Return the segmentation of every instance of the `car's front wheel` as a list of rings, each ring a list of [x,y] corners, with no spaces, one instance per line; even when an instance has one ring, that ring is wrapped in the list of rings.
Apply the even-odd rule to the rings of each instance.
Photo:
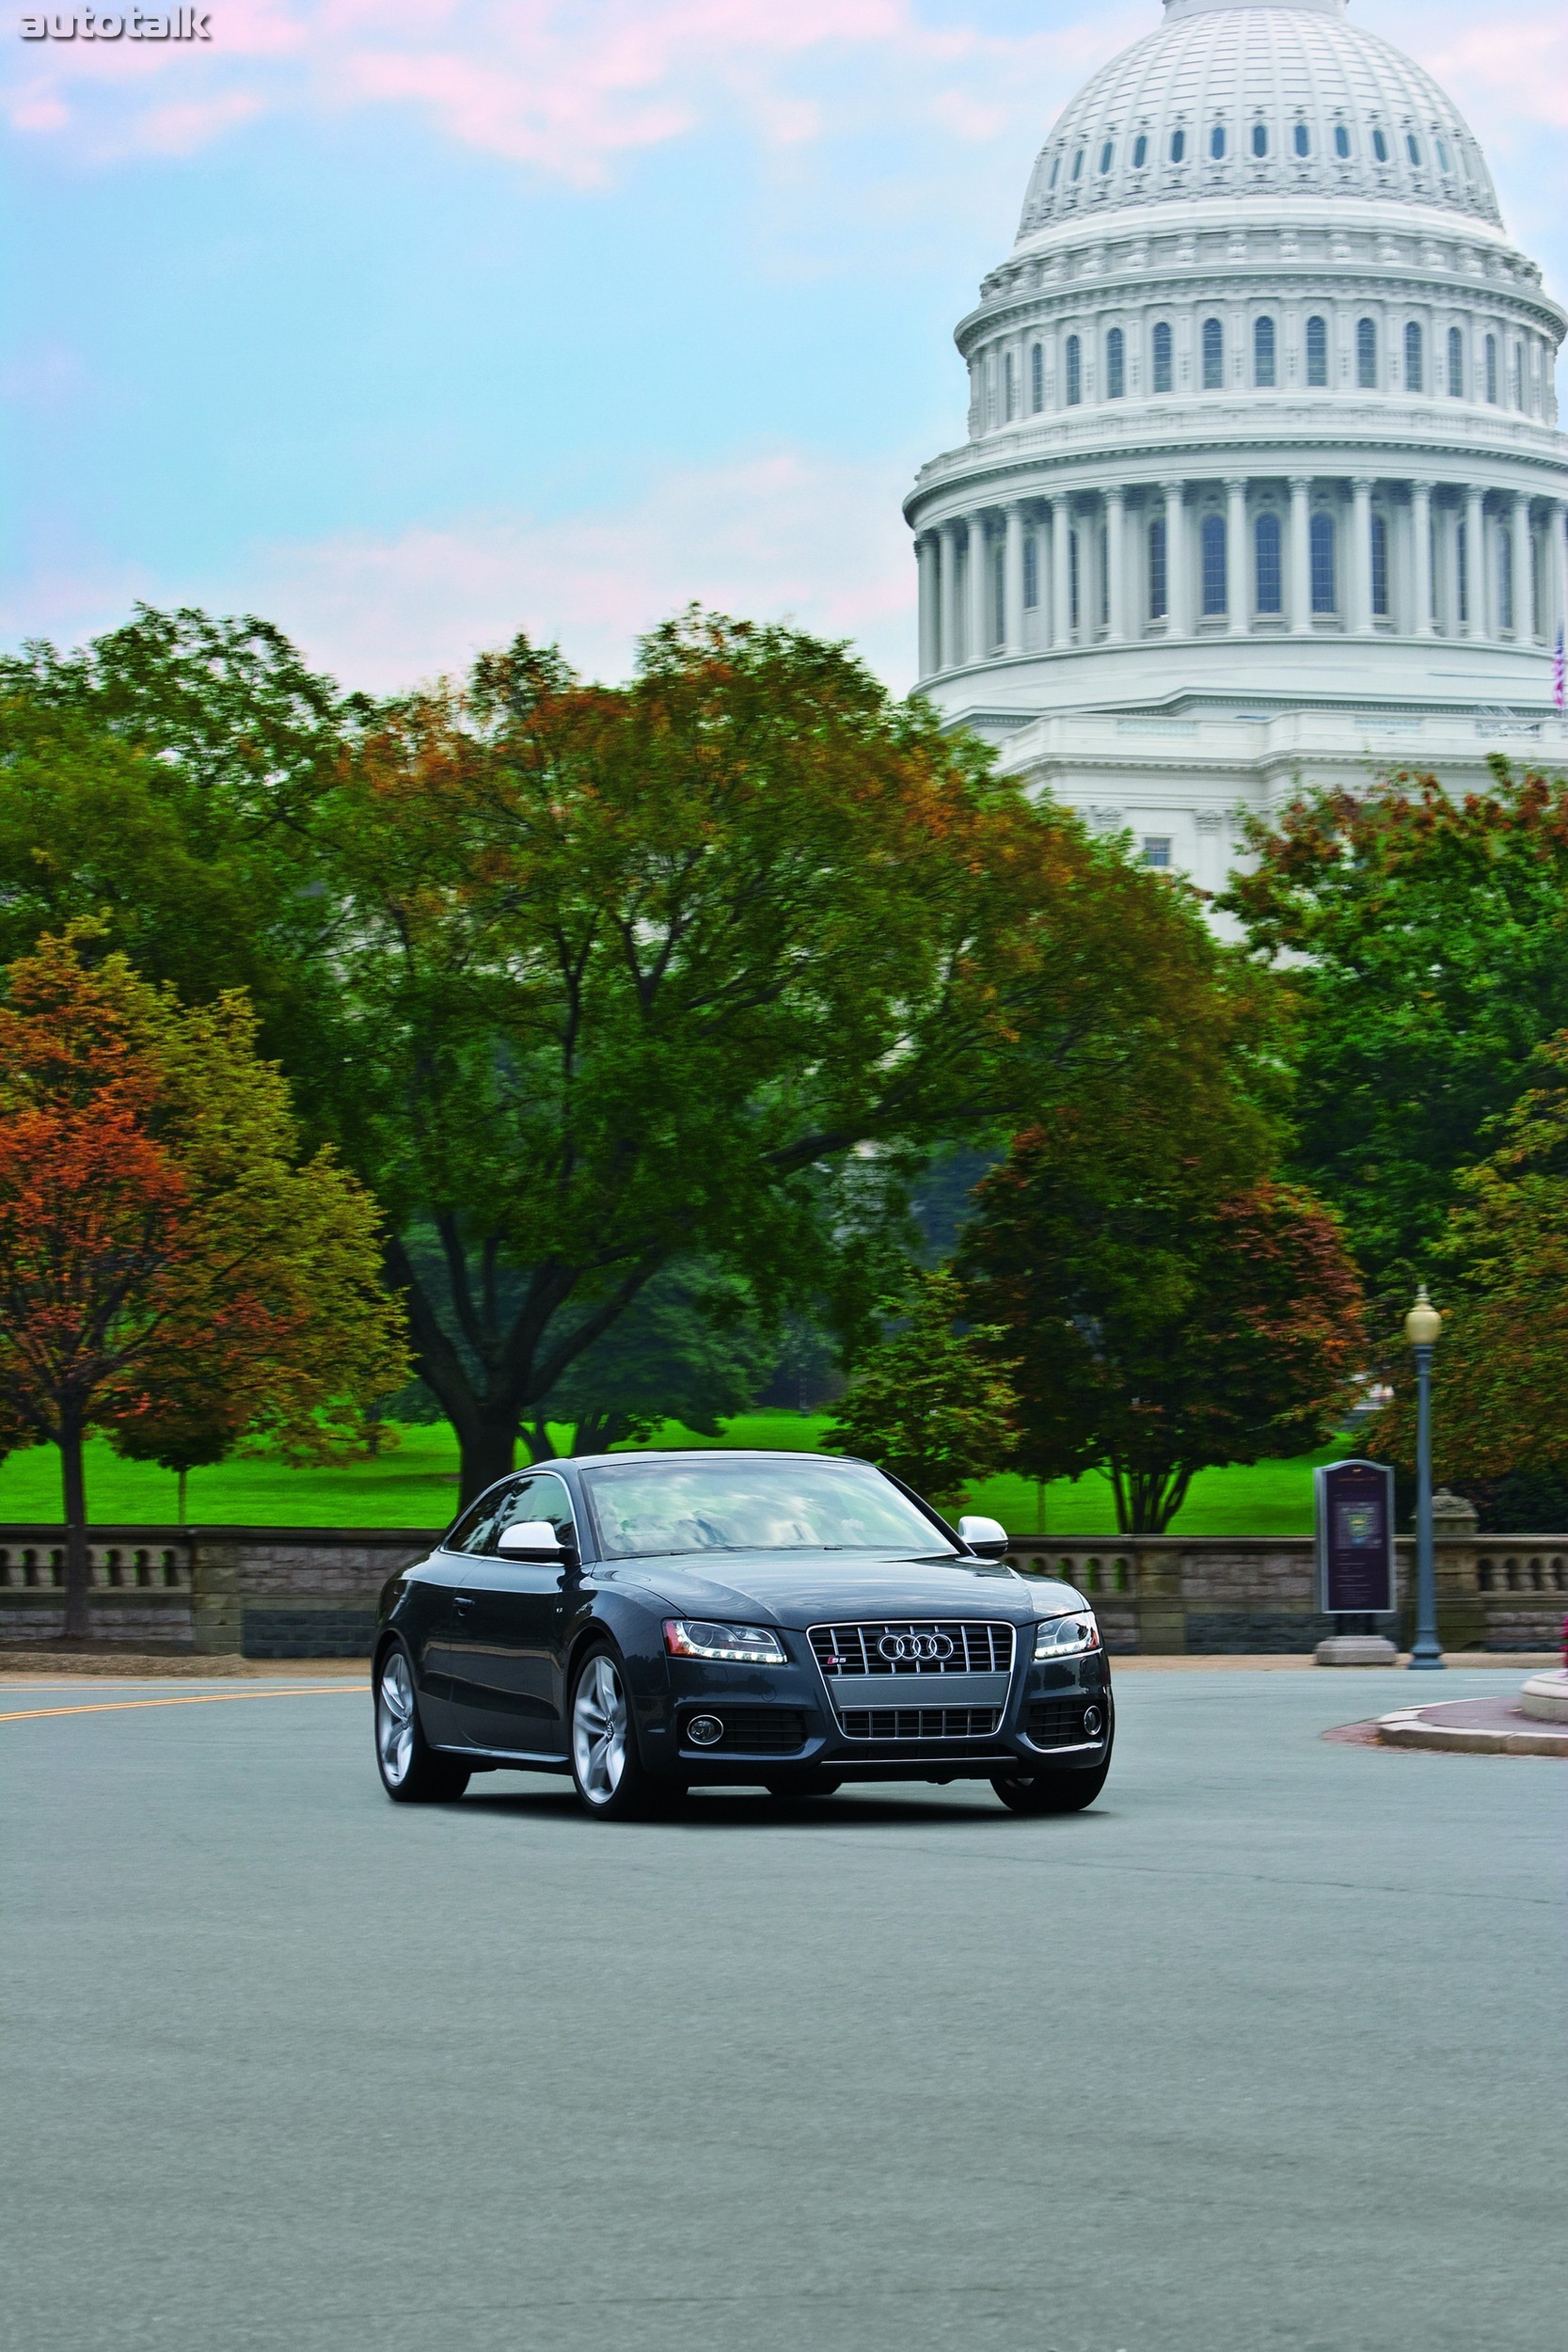
[[[1096,1769],[1081,1771],[1056,1770],[1024,1773],[997,1774],[990,1784],[1004,1805],[1020,1814],[1063,1814],[1085,1809],[1100,1796],[1108,1776],[1109,1756]]]
[[[579,1666],[573,1687],[570,1750],[572,1771],[579,1800],[595,1819],[626,1819],[645,1810],[653,1793],[639,1756],[622,1662],[606,1645],[590,1650]]]
[[[467,1767],[431,1749],[420,1723],[412,1667],[408,1653],[400,1642],[393,1642],[383,1654],[375,1674],[375,1738],[377,1763],[385,1790],[395,1803],[451,1802],[462,1796],[470,1776]]]

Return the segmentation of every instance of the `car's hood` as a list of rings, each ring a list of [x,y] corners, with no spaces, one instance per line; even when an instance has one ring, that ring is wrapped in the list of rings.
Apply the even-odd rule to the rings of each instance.
[[[610,1572],[616,1583],[635,1583],[655,1594],[679,1613],[746,1622],[774,1622],[792,1627],[856,1619],[917,1619],[934,1616],[1004,1616],[1019,1622],[1084,1605],[1072,1587],[1048,1580],[1022,1578],[1005,1564],[973,1559],[923,1560],[895,1554],[736,1553],[657,1557],[615,1563]]]

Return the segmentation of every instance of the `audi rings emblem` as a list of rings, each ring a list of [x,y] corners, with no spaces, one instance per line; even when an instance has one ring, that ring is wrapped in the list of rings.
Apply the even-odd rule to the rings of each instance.
[[[880,1639],[878,1645],[880,1656],[891,1662],[932,1663],[946,1661],[955,1654],[954,1641],[944,1633],[912,1631],[908,1633],[886,1633]]]

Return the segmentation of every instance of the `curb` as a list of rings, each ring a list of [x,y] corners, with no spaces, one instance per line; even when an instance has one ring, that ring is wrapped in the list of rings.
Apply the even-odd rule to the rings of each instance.
[[[1536,1755],[1568,1758],[1568,1725],[1560,1731],[1522,1731],[1506,1733],[1434,1724],[1420,1709],[1405,1708],[1378,1719],[1377,1735],[1379,1741],[1391,1746],[1489,1754]]]

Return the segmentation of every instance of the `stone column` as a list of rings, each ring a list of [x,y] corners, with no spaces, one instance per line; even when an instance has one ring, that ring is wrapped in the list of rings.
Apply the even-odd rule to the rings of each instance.
[[[1554,647],[1558,630],[1568,626],[1568,540],[1565,536],[1565,521],[1568,517],[1568,506],[1558,500],[1547,503],[1548,553],[1547,575],[1551,606],[1547,635]]]
[[[1105,492],[1107,582],[1107,643],[1117,644],[1125,642],[1127,634],[1126,540],[1124,493],[1118,485]]]
[[[1053,650],[1066,650],[1072,642],[1069,556],[1069,537],[1071,526],[1070,499],[1059,494],[1052,502],[1052,564],[1053,576],[1052,643]]]
[[[1250,618],[1246,537],[1246,483],[1244,477],[1227,480],[1227,593],[1228,634],[1246,634]]]
[[[1530,532],[1530,501],[1527,493],[1515,492],[1513,496],[1512,525],[1512,564],[1514,643],[1527,644],[1533,641],[1534,628],[1531,589],[1532,580]]]
[[[1368,477],[1356,477],[1353,482],[1352,542],[1349,570],[1349,622],[1354,634],[1370,634],[1372,630],[1370,582],[1370,505],[1371,483]]]
[[[1414,545],[1412,573],[1415,601],[1414,634],[1430,636],[1433,632],[1433,604],[1431,483],[1416,480],[1411,485],[1411,510]]]
[[[968,517],[968,609],[966,637],[966,660],[970,666],[985,660],[990,649],[989,617],[989,543],[984,513],[976,511]]]
[[[1004,650],[1010,655],[1021,654],[1024,648],[1023,573],[1024,569],[1024,521],[1022,501],[1012,501],[1005,508],[1006,524],[1003,631]]]
[[[1483,490],[1471,486],[1466,489],[1465,510],[1466,616],[1462,632],[1467,638],[1480,639],[1487,637],[1487,574]]]
[[[1166,635],[1171,638],[1188,635],[1191,628],[1183,485],[1180,481],[1167,481],[1161,485],[1164,501],[1166,594]]]
[[[1309,478],[1292,477],[1290,481],[1291,512],[1289,544],[1289,624],[1291,633],[1307,633],[1311,629]]]
[[[956,668],[962,660],[961,617],[958,595],[958,523],[949,519],[940,526],[940,607],[941,667],[947,669]]]
[[[918,576],[918,643],[919,676],[923,681],[942,667],[940,637],[940,548],[936,534],[926,531],[915,540]]]

